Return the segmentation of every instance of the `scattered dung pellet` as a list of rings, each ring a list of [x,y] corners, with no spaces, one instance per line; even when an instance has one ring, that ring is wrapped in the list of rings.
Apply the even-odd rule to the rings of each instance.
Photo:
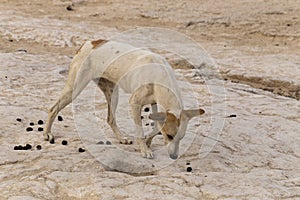
[[[37,145],[36,148],[37,150],[41,150],[42,148],[42,146],[41,145]]]
[[[22,150],[28,150],[27,146],[22,146]]]
[[[44,124],[44,121],[42,120],[38,120],[37,124],[38,123],[40,125]]]
[[[34,126],[34,122],[30,122],[29,124],[30,126]]]
[[[111,145],[112,143],[110,141],[106,141],[106,145]]]
[[[144,116],[141,116],[141,119],[144,119]]]
[[[28,132],[33,131],[33,128],[31,127],[27,127],[26,130]]]
[[[32,148],[32,145],[28,144],[26,144],[26,147],[28,150]]]
[[[63,121],[63,120],[62,116],[58,116],[58,121]]]
[[[232,114],[227,117],[232,118],[237,117],[237,115],[236,114]]]
[[[192,171],[192,167],[187,167],[187,172],[191,172]]]
[[[69,143],[65,140],[63,140],[62,143],[62,145],[67,145]]]
[[[16,118],[16,121],[21,122],[23,120],[20,118]]]
[[[149,126],[149,123],[146,123],[145,126]]]
[[[103,141],[99,141],[97,144],[103,145],[105,143]]]
[[[186,165],[190,165],[190,162],[186,162]]]
[[[146,107],[144,110],[144,112],[149,112],[150,111],[149,107]]]
[[[38,127],[38,131],[43,131],[43,127]]]
[[[85,152],[85,149],[81,148],[79,148],[78,151],[81,152]]]
[[[18,146],[14,146],[14,150],[22,150],[22,146],[20,145]]]

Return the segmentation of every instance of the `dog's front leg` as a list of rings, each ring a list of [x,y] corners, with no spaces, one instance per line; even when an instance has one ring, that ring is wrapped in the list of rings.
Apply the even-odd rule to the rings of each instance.
[[[139,146],[143,157],[148,158],[153,158],[153,154],[151,150],[151,148],[150,150],[146,144],[145,139],[145,138],[142,126],[142,121],[140,116],[141,112],[141,110],[142,106],[138,105],[132,105],[132,110],[133,118],[135,123],[136,129],[136,140]]]

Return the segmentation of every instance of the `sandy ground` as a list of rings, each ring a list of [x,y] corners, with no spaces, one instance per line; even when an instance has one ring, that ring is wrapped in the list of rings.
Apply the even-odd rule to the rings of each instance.
[[[46,1],[2,0],[0,4],[0,90],[0,115],[1,119],[0,138],[0,199],[181,199],[300,199],[300,102],[300,1],[236,1],[132,1],[60,0]],[[102,93],[96,91],[94,85],[89,85],[77,102],[62,111],[63,121],[55,121],[53,132],[57,137],[55,145],[44,141],[37,121],[46,119],[47,111],[60,94],[67,76],[67,69],[75,52],[84,41],[102,38],[109,39],[119,34],[145,26],[167,28],[165,33],[167,43],[154,36],[150,37],[152,29],[146,29],[143,36],[154,44],[168,45],[181,55],[192,55],[194,46],[187,46],[187,39],[177,36],[182,34],[199,44],[206,52],[204,57],[214,61],[214,66],[207,62],[197,63],[194,70],[185,60],[160,49],[156,49],[172,63],[183,95],[185,106],[191,108],[199,105],[207,111],[205,116],[192,120],[182,145],[179,159],[172,163],[165,154],[162,138],[158,135],[152,147],[156,156],[152,161],[140,158],[136,145],[126,146],[117,144],[106,122],[106,103]],[[121,92],[118,124],[132,138],[133,127],[126,99],[128,95]],[[30,150],[14,151],[14,146],[28,144],[34,147]],[[139,39],[137,35],[131,37],[126,41],[133,43]],[[100,141],[111,141],[112,145],[96,145]],[[34,122],[33,131],[26,132],[30,122]],[[68,146],[61,145],[62,140],[68,140]],[[77,148],[86,148],[85,152],[79,153]],[[97,121],[97,126],[91,122],[91,118]],[[186,172],[189,165],[193,172]],[[35,148],[41,144],[41,151]],[[222,131],[218,132],[220,123]]]

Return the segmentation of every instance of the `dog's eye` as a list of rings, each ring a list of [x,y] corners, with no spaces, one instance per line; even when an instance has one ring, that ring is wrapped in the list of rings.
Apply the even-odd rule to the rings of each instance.
[[[173,140],[173,136],[167,134],[167,136],[169,140]]]

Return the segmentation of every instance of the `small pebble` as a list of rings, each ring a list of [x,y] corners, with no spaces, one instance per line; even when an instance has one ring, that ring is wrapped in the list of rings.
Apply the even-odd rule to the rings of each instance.
[[[63,120],[62,116],[58,116],[58,121],[63,121]]]
[[[72,5],[68,5],[66,8],[66,10],[70,11],[74,11],[74,9]]]
[[[144,110],[144,112],[149,112],[150,111],[149,107],[146,107]]]
[[[112,143],[110,141],[106,141],[106,145],[111,145]]]
[[[38,120],[38,124],[40,125],[44,124],[44,121],[42,120]]]
[[[41,145],[37,145],[36,148],[37,150],[41,150],[42,148],[42,146]]]
[[[103,145],[105,143],[103,141],[99,141],[97,144]]]
[[[33,128],[31,127],[27,127],[26,130],[28,132],[33,131]]]
[[[34,123],[32,122],[29,123],[30,126],[34,126]]]
[[[17,121],[20,122],[23,120],[20,118],[16,118]]]
[[[191,172],[192,171],[192,167],[187,167],[187,172]]]
[[[154,126],[155,124],[155,122],[151,122],[151,124],[149,125]]]
[[[85,149],[81,148],[79,148],[78,151],[81,152],[85,152]]]
[[[28,144],[26,144],[26,147],[28,150],[32,148],[32,145]]]
[[[38,131],[43,131],[43,127],[38,127]]]
[[[62,145],[67,145],[69,143],[65,140],[63,140],[62,143]]]

